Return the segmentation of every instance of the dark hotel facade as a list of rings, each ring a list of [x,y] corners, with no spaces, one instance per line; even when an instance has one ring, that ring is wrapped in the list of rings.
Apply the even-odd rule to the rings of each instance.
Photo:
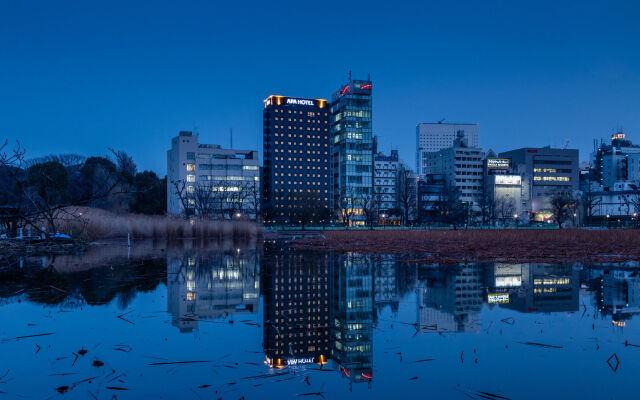
[[[263,142],[264,158],[263,181],[263,208],[271,219],[285,222],[294,216],[297,207],[304,207],[303,202],[314,201],[314,207],[323,206],[327,208],[331,207],[331,189],[330,108],[327,100],[299,98],[271,95],[264,101],[265,105],[263,113]]]

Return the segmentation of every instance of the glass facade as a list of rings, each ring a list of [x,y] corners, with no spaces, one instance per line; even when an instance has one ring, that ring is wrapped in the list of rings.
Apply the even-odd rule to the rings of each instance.
[[[339,210],[350,209],[351,224],[363,224],[365,219],[362,210],[364,204],[372,198],[373,145],[372,124],[372,80],[351,80],[334,94],[331,106],[331,129],[333,144],[332,166],[333,178],[334,208]]]

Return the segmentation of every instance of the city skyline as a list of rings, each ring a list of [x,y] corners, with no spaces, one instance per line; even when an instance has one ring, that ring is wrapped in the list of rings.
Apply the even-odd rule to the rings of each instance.
[[[338,14],[336,3],[313,9],[296,3],[273,8],[258,5],[248,10],[226,5],[141,7],[117,11],[90,5],[55,7],[42,3],[35,7],[19,4],[6,5],[1,18],[3,37],[10,39],[0,46],[5,61],[0,68],[0,83],[5,93],[0,120],[8,140],[21,139],[31,158],[56,153],[107,154],[109,147],[125,150],[137,160],[139,168],[166,173],[163,157],[167,141],[181,130],[199,130],[203,141],[229,147],[229,129],[234,129],[234,148],[261,150],[263,100],[270,94],[279,93],[299,97],[330,97],[338,82],[344,82],[350,69],[356,78],[370,73],[375,85],[373,133],[379,137],[379,151],[399,150],[400,156],[414,169],[415,126],[421,122],[467,122],[480,124],[480,147],[498,152],[521,147],[564,146],[579,149],[584,162],[592,149],[594,139],[606,138],[620,127],[636,142],[640,131],[637,90],[640,86],[639,55],[628,50],[637,47],[640,35],[633,22],[639,7],[627,1],[610,5],[583,4],[579,6],[541,4],[529,9],[503,4],[478,7],[467,3],[454,10],[439,4],[400,6],[388,10],[381,6],[342,5]],[[330,46],[342,37],[351,37],[358,46]],[[349,24],[352,15],[359,15],[369,23]],[[288,24],[272,30],[273,22],[285,19]],[[234,15],[244,15],[242,22],[231,24]],[[144,31],[137,24],[143,17],[146,23]],[[375,29],[382,22],[390,29]],[[282,44],[273,49],[268,43]]]

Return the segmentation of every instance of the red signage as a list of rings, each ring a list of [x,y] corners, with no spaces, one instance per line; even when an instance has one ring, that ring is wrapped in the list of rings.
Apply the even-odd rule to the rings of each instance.
[[[341,95],[344,95],[349,93],[350,91],[350,86],[348,85],[344,87],[340,92]]]
[[[372,90],[372,85],[370,84],[361,84],[360,87],[361,89],[366,90]]]

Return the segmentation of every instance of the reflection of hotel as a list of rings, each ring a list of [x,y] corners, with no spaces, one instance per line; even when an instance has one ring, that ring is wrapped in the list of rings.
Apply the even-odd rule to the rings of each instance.
[[[188,332],[198,327],[198,319],[217,318],[236,313],[257,311],[259,302],[259,261],[254,252],[245,253],[227,252],[208,256],[198,255],[168,258],[167,263],[168,309],[173,317],[172,324],[184,332]]]
[[[418,322],[424,331],[443,332],[462,332],[478,330],[479,324],[479,314],[483,301],[483,266],[471,265],[463,265],[458,267],[448,267],[423,271],[426,276],[421,276],[421,281],[418,285],[417,292],[417,299],[418,303],[417,314]]]
[[[373,355],[374,291],[373,267],[370,257],[358,255],[337,256],[333,266],[332,321],[333,325],[332,338],[333,344],[332,355],[341,374],[352,382],[368,382],[372,380]]]
[[[264,297],[264,348],[267,364],[271,367],[281,367],[315,363],[320,364],[325,363],[330,353],[329,328],[329,255],[312,256],[286,253],[276,255],[274,261],[265,264],[263,277]]]

